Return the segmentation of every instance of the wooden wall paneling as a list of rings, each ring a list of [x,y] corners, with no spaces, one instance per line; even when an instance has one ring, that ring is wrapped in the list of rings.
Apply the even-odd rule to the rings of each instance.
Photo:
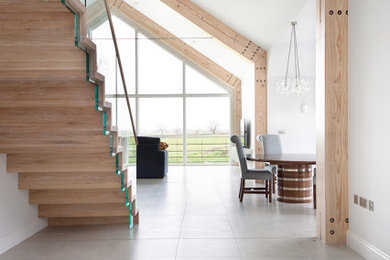
[[[317,136],[317,198],[318,202],[317,217],[317,230],[319,238],[329,244],[344,244],[346,240],[346,234],[348,226],[348,101],[348,0],[317,0],[318,19],[317,24],[317,84],[316,88]]]

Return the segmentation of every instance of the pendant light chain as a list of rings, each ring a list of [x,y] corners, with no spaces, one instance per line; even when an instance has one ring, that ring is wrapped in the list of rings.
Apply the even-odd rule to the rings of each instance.
[[[291,49],[292,42],[293,36],[293,31],[292,29],[290,37],[290,41],[288,53],[287,64],[286,68],[285,81],[286,83],[288,80],[288,74],[290,61]]]

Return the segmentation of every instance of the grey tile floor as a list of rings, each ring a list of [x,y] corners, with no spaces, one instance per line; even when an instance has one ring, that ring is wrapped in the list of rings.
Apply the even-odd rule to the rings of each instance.
[[[263,195],[245,195],[244,202],[240,203],[238,199],[239,172],[237,167],[221,166],[193,166],[189,167],[171,166],[167,177],[163,180],[138,180],[138,204],[141,210],[140,225],[129,231],[126,225],[74,227],[54,227],[45,229],[0,256],[0,260],[61,259],[93,260],[108,259],[135,259],[139,260],[158,259],[256,259],[272,260],[287,259],[364,259],[345,246],[327,246],[315,239],[316,227],[315,212],[310,204],[294,204],[278,203],[275,199],[271,204],[266,201]]]

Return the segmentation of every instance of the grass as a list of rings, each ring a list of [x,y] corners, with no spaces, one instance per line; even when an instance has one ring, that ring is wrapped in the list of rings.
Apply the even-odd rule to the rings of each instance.
[[[225,164],[230,162],[229,149],[229,135],[218,135],[210,136],[199,135],[195,136],[187,136],[187,163],[192,164]],[[183,146],[183,138],[179,136],[174,136],[170,137],[165,137],[161,138],[161,142],[165,142],[169,145],[168,149],[168,160],[170,164],[180,164],[184,163]],[[131,140],[129,152],[129,163],[131,164],[135,163],[135,156],[136,152],[134,142]]]

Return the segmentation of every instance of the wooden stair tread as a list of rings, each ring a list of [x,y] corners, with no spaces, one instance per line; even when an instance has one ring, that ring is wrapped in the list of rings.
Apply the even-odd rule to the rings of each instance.
[[[84,154],[80,153],[69,153],[71,154],[63,153],[42,153],[40,154],[36,153],[32,154],[27,153],[19,154],[7,154],[7,168],[8,172],[66,172],[104,171],[115,171],[116,167],[116,161],[115,157],[111,157],[108,151],[103,153],[88,153]],[[121,158],[119,158],[119,167],[123,167]],[[121,153],[119,153],[119,157],[121,157]]]
[[[1,9],[0,14],[8,14],[12,15],[19,16],[23,14],[51,14],[55,16],[59,13],[70,13],[59,1],[50,0],[46,1],[38,0],[29,0],[28,2],[18,1],[8,1],[2,4],[4,8]],[[19,11],[15,15],[15,9]]]
[[[2,80],[2,86],[0,89],[0,108],[23,107],[31,108],[38,107],[69,107],[70,99],[72,107],[95,107],[95,100],[94,85],[84,79],[82,80],[48,80],[44,81],[40,80],[31,80],[27,81],[23,80]]]
[[[120,224],[129,224],[130,222],[130,216],[114,217],[110,216],[112,217],[84,217],[62,218],[48,218],[48,225],[51,226],[69,226],[88,225],[99,225]]]
[[[72,204],[50,205],[38,205],[39,217],[92,217],[94,217],[129,216],[129,207],[127,207],[122,203],[117,203],[113,204]]]
[[[95,172],[51,172],[43,173],[25,172],[19,173],[19,189],[85,189],[108,188],[121,189],[121,177],[114,172],[110,171],[106,172],[101,172],[97,171]],[[124,183],[128,183],[128,175],[126,170],[124,174]]]
[[[40,129],[44,130],[46,129],[51,131],[65,129],[71,130],[72,129],[79,131],[85,129],[89,129],[93,130],[98,129],[103,129],[103,116],[95,111],[94,107],[78,108],[47,108],[43,107],[41,108],[37,108],[30,110],[27,108],[20,108],[12,109],[0,108],[0,112],[2,115],[3,120],[0,128],[10,132],[19,131],[23,131],[24,127],[31,129]],[[107,125],[110,125],[110,121],[107,120]]]
[[[39,216],[48,218],[49,225],[75,225],[130,223],[130,207],[125,205],[125,192],[121,191],[121,176],[116,175],[117,170],[125,171],[123,182],[127,184],[134,222],[139,222],[139,212],[131,181],[126,166],[122,165],[123,148],[118,145],[118,128],[111,125],[112,115],[112,105],[104,100],[105,94],[105,77],[97,72],[97,60],[96,45],[86,37],[85,8],[79,0],[65,0],[68,7],[76,14],[80,14],[79,24],[79,47],[86,48],[89,55],[89,80],[95,83],[86,81],[86,54],[75,45],[75,31],[74,16],[59,0],[43,0],[17,1],[7,0],[0,3],[0,22],[2,29],[0,33],[0,57],[4,62],[0,63],[0,113],[2,121],[0,128],[0,153],[7,152],[7,172],[19,172],[19,189],[29,189],[31,203],[38,204]],[[103,135],[103,119],[102,112],[96,110],[95,84],[98,85],[98,104],[106,114],[106,131],[112,135],[112,145],[110,145],[110,137]],[[114,158],[112,152],[118,156]]]
[[[125,192],[121,192],[118,188],[100,188],[96,189],[82,189],[48,190],[29,190],[29,200],[31,204],[40,204],[38,205],[47,204],[86,204],[93,203],[97,204],[112,203],[122,203],[124,206],[126,202],[125,196]]]
[[[74,133],[56,134],[46,133],[42,131],[39,133],[30,133],[22,134],[15,132],[9,133],[0,129],[0,153],[63,153],[109,153],[111,146],[112,145],[112,150],[115,154],[123,150],[118,146],[116,134],[113,138],[112,144],[110,142],[110,137],[107,135],[103,135],[102,129],[94,134],[72,134]]]

